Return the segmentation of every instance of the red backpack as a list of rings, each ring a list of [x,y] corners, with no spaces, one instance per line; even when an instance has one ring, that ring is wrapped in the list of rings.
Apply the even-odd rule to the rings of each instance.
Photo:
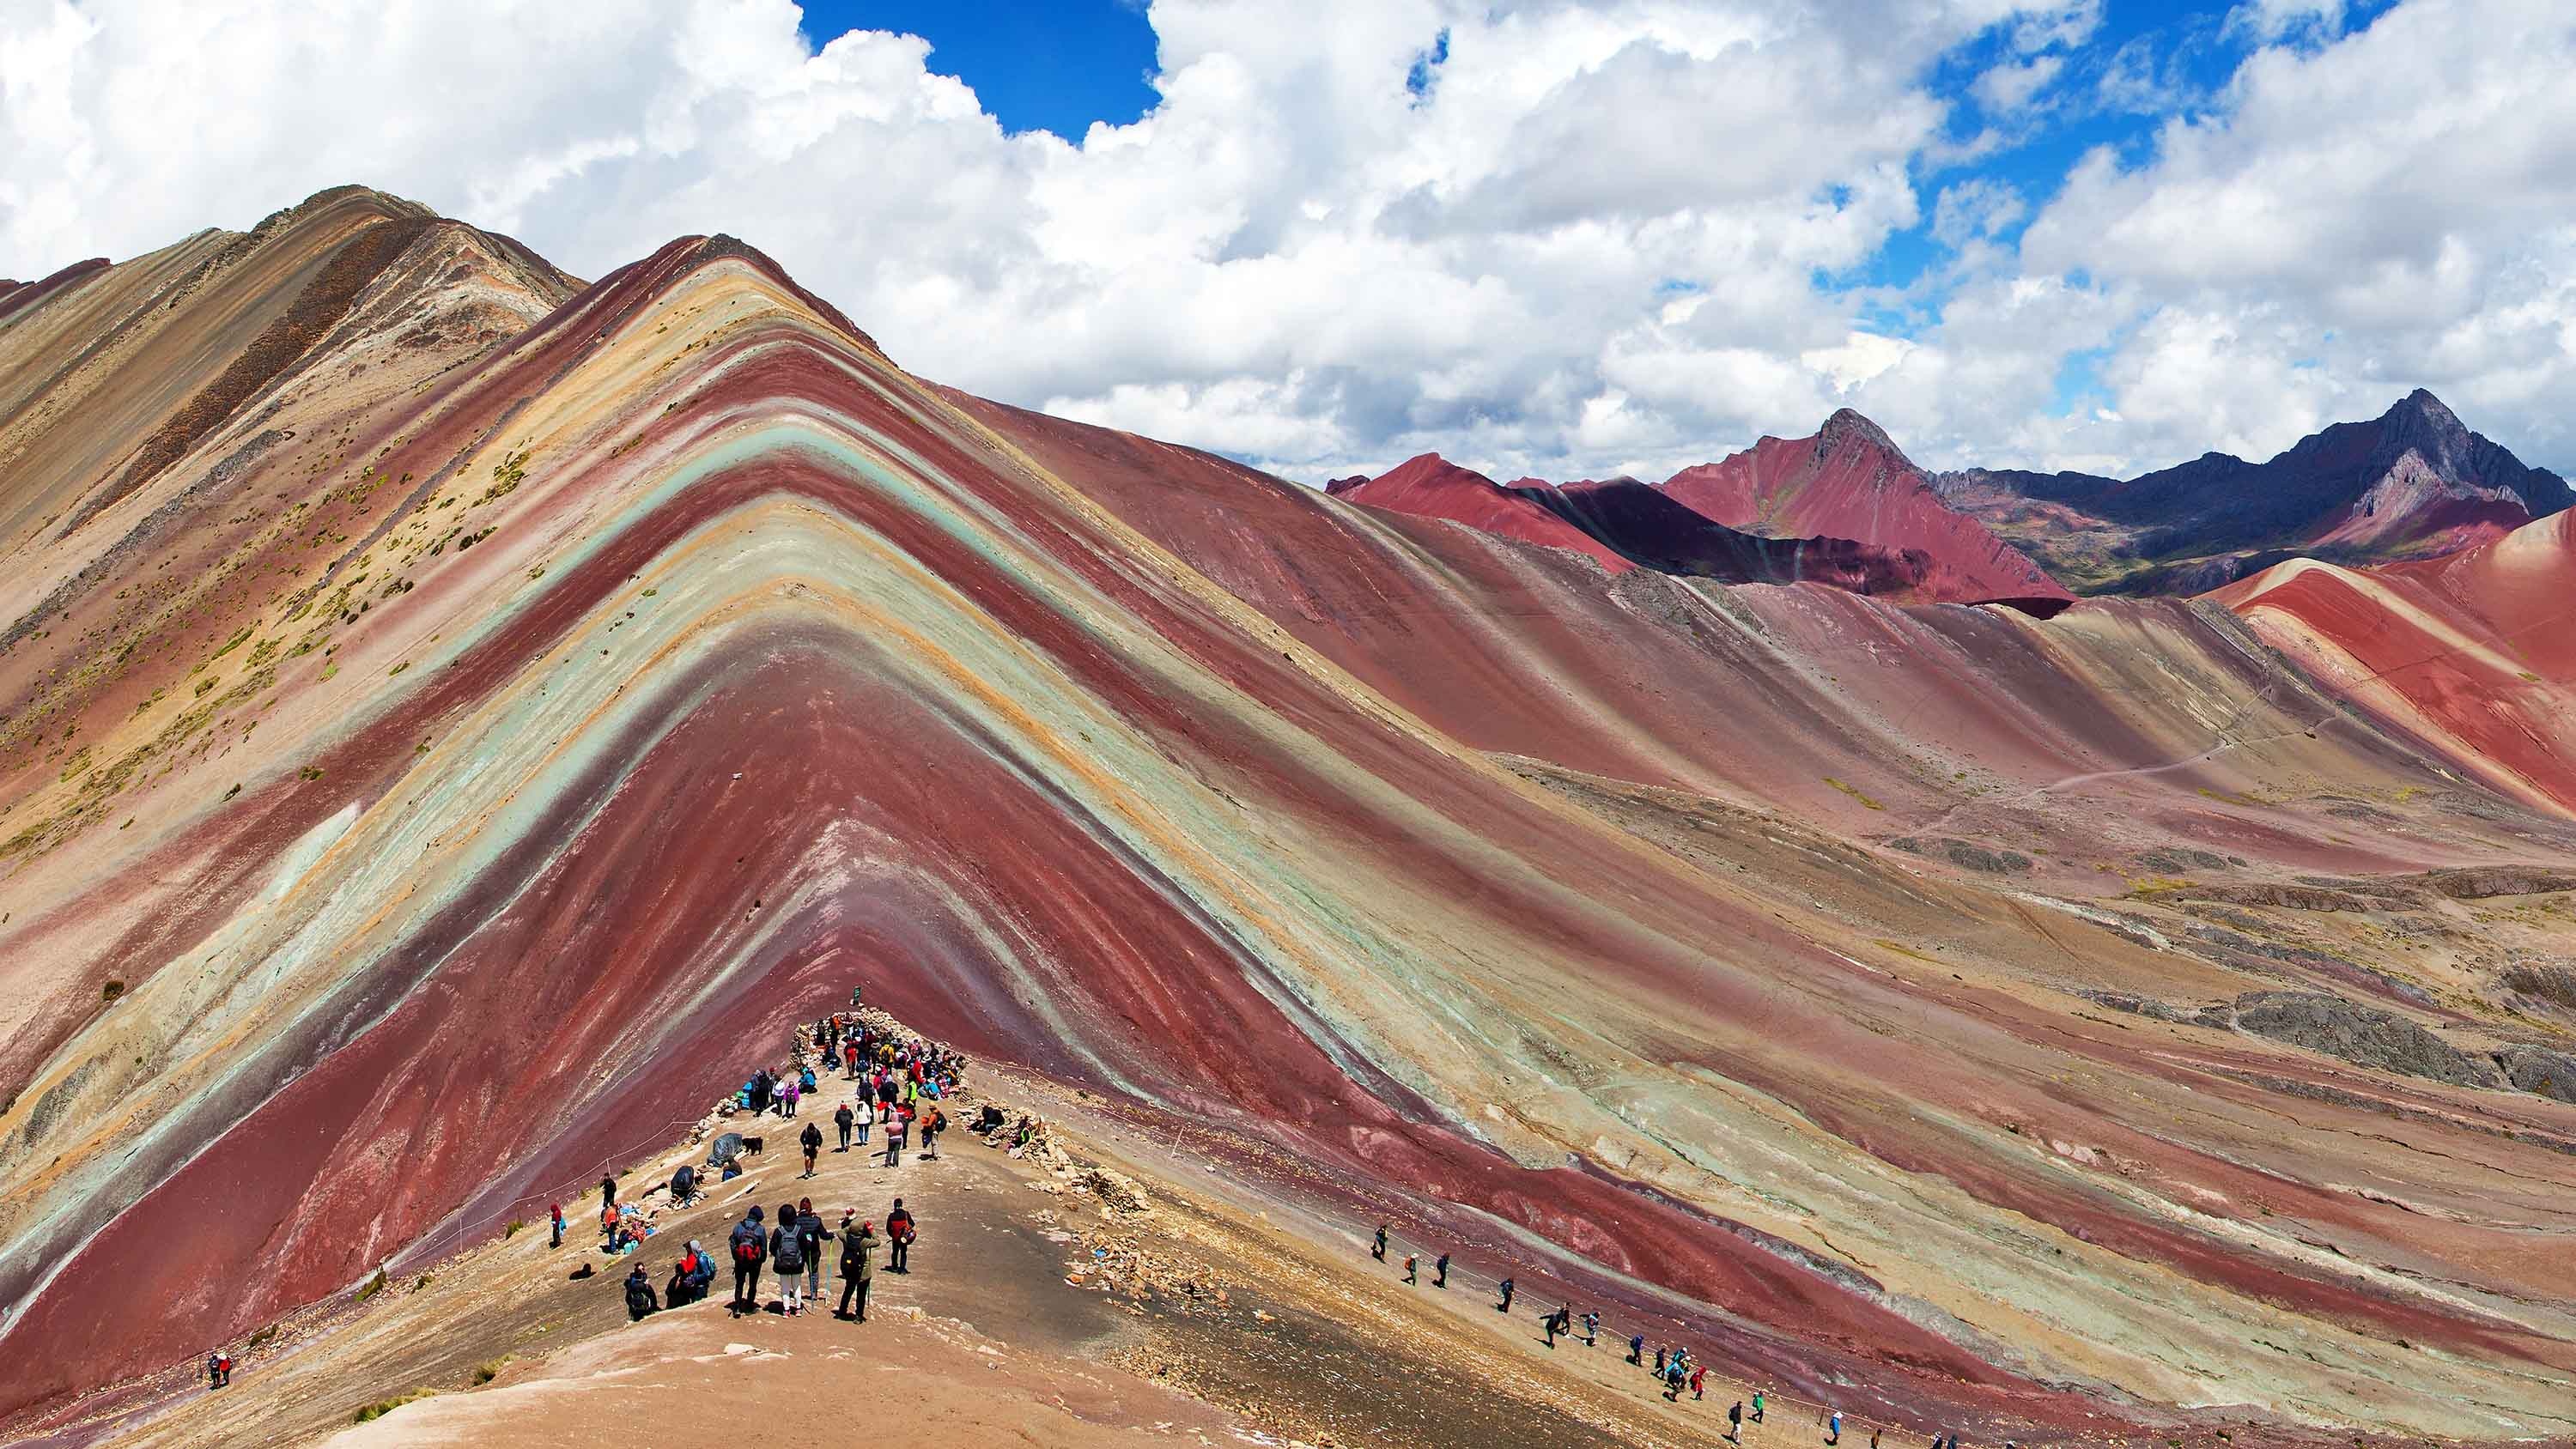
[[[736,1263],[747,1265],[757,1265],[766,1258],[766,1246],[759,1239],[738,1237],[733,1240],[733,1252]]]

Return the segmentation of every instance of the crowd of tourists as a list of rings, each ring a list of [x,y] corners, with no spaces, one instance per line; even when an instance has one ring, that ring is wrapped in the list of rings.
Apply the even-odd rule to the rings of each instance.
[[[955,1096],[969,1064],[963,1055],[860,1016],[861,991],[853,989],[850,1010],[826,1016],[792,1034],[786,1069],[759,1068],[717,1109],[719,1118],[798,1120],[830,1076],[854,1089],[830,1114],[839,1152],[872,1153],[871,1132],[883,1130],[883,1167],[898,1167],[908,1142],[917,1140],[919,1158],[932,1159],[949,1120],[942,1103]],[[734,1280],[729,1310],[736,1315],[762,1312],[761,1277],[772,1275],[778,1313],[797,1317],[825,1302],[825,1264],[837,1255],[840,1290],[833,1318],[865,1323],[869,1291],[882,1251],[887,1272],[907,1273],[920,1224],[896,1195],[880,1227],[846,1207],[830,1225],[809,1196],[748,1209],[723,1242]],[[717,1259],[697,1238],[688,1241],[658,1291],[639,1253],[654,1232],[651,1208],[619,1200],[613,1176],[599,1182],[601,1252],[637,1258],[623,1284],[631,1319],[705,1300],[721,1271]],[[1688,1346],[1654,1346],[1639,1332],[1628,1337],[1625,1362],[1651,1372],[1666,1401],[1703,1400],[1708,1370]],[[667,1182],[669,1207],[695,1203],[709,1169],[727,1181],[742,1175],[744,1155],[764,1152],[766,1136],[736,1131],[721,1134],[704,1167],[683,1164]],[[1044,1124],[1024,1114],[1014,1124],[1000,1108],[986,1102],[968,1124],[973,1135],[1018,1157],[1046,1132]],[[1551,1352],[1564,1337],[1597,1349],[1602,1315],[1560,1303],[1540,1316],[1540,1333]],[[1740,1445],[1745,1425],[1763,1425],[1772,1406],[1763,1390],[1729,1407],[1724,1438]],[[827,1140],[819,1120],[806,1120],[796,1139],[806,1178],[812,1178]],[[1844,1417],[1839,1409],[1819,1408],[1824,1445],[1840,1445]],[[228,1384],[234,1360],[218,1350],[205,1365],[210,1388]],[[1494,1284],[1496,1311],[1509,1315],[1515,1306],[1518,1285],[1507,1275]],[[1453,1257],[1444,1250],[1433,1259],[1431,1288],[1449,1288]],[[1382,1222],[1373,1236],[1371,1255],[1383,1264],[1390,1256],[1391,1228]],[[567,1221],[560,1203],[550,1207],[551,1245],[561,1248]],[[1403,1283],[1421,1284],[1420,1254],[1402,1257]],[[1956,1433],[1935,1433],[1928,1449],[1962,1449]],[[1882,1449],[1882,1430],[1871,1430],[1868,1449]]]
[[[950,1123],[942,1103],[955,1095],[968,1066],[965,1056],[860,1016],[861,992],[853,990],[851,1011],[830,1014],[792,1035],[789,1064],[781,1071],[763,1066],[744,1081],[720,1116],[797,1120],[833,1076],[855,1090],[830,1113],[839,1152],[869,1152],[871,1131],[883,1130],[885,1168],[899,1167],[907,1142],[917,1140],[919,1158],[936,1159],[938,1139]],[[753,1204],[724,1241],[733,1276],[732,1313],[762,1312],[761,1277],[771,1275],[779,1313],[797,1317],[823,1303],[826,1262],[837,1256],[840,1294],[831,1316],[863,1323],[880,1252],[887,1272],[908,1273],[919,1221],[896,1195],[880,1226],[846,1207],[831,1224],[806,1196],[773,1209]],[[716,1258],[693,1238],[658,1292],[640,1260],[625,1280],[626,1303],[633,1319],[704,1299],[719,1273]],[[613,1180],[602,1181],[603,1251],[630,1252],[639,1241],[635,1212],[616,1203]],[[743,1155],[765,1149],[765,1137],[737,1131],[723,1135],[708,1164],[726,1181],[740,1174]],[[802,1179],[814,1177],[827,1140],[819,1121],[807,1120],[795,1138],[803,1159]],[[672,1206],[687,1206],[696,1196],[698,1173],[685,1165],[669,1182]],[[973,1124],[999,1146],[1005,1116],[987,1104]],[[1037,1126],[1024,1116],[1011,1145],[1023,1146]]]

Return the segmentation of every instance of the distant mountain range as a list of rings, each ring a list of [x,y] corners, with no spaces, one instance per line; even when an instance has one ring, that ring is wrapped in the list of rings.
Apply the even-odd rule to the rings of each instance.
[[[2037,559],[2060,581],[2082,592],[2200,593],[2298,555],[2358,564],[2437,556],[2476,546],[2576,503],[2567,481],[2549,471],[2525,466],[2507,449],[2468,429],[2434,394],[2418,388],[2375,420],[2332,425],[2264,463],[2216,453],[2124,481],[2090,474],[1975,469],[1936,475],[1932,484],[1946,502]]]
[[[1614,572],[1636,567],[1736,582],[1821,582],[1901,602],[2003,603],[2046,616],[2083,593],[2199,594],[2294,556],[2357,564],[2435,557],[2478,546],[2576,503],[2568,483],[2470,430],[2431,393],[2418,389],[2374,421],[2333,425],[2261,464],[2218,453],[2127,480],[2085,474],[1976,469],[1934,474],[1917,467],[1878,425],[1850,409],[1835,412],[1811,438],[1768,438],[1719,461],[1686,468],[1658,486],[1626,478],[1555,485],[1529,478],[1505,486],[1427,453],[1379,477],[1335,480],[1327,491],[1357,503],[1464,523],[1494,533],[1589,554]]]
[[[1866,509],[1874,532],[1922,537],[1944,546],[1944,552],[1806,529],[1780,536],[1763,525],[1744,530],[1715,521],[1681,487],[1621,478],[1556,485],[1532,478],[1505,485],[1426,453],[1376,478],[1355,477],[1331,481],[1326,492],[1355,503],[1460,523],[1494,534],[1586,554],[1614,575],[1639,568],[1733,583],[1817,582],[1895,602],[2013,602],[2045,615],[2070,600],[2030,561],[1986,535],[1982,552],[2010,559],[2001,570],[1962,570],[1947,555],[1976,555],[1943,532],[1984,534],[1975,522],[1945,509],[1918,476],[1895,484],[1904,502]],[[1877,503],[1875,493],[1894,473],[1865,459],[1856,469],[1878,481],[1864,484],[1839,475],[1813,496]],[[1828,435],[1812,440],[1828,474],[1844,456],[1845,434],[1829,425]],[[1879,513],[1902,514],[1910,506],[1934,525],[1895,529],[1874,526]],[[1877,431],[1856,414],[1837,414],[1871,433]],[[1792,466],[1788,473],[1810,478],[1819,470]],[[1820,507],[1813,516],[1835,518],[1835,510]]]

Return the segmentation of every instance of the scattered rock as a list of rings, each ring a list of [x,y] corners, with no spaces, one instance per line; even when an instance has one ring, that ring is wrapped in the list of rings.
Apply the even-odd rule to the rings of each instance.
[[[2518,1089],[2569,1103],[2576,1103],[2576,1055],[2528,1044],[2509,1045],[2495,1053],[2495,1061],[2509,1082]]]
[[[2321,992],[2252,992],[2238,998],[2234,1006],[2235,1026],[2251,1033],[2334,1056],[2358,1065],[2465,1086],[2497,1086],[2497,1074],[2408,1018]]]

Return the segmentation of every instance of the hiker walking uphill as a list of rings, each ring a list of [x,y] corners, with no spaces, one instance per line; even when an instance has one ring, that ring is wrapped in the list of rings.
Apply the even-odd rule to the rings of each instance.
[[[755,1204],[732,1232],[728,1247],[734,1264],[735,1284],[732,1308],[736,1313],[759,1310],[758,1285],[762,1266],[768,1256],[767,1235],[763,1225],[763,1210]]]
[[[906,1131],[906,1122],[903,1109],[897,1106],[889,1109],[890,1114],[886,1122],[886,1146],[883,1166],[890,1168],[898,1166],[905,1143]]]
[[[815,1175],[817,1158],[824,1139],[819,1126],[809,1121],[800,1134],[800,1142],[803,1152],[805,1168],[802,1177],[810,1179]]]
[[[851,1145],[853,1128],[856,1115],[848,1102],[843,1102],[834,1110],[833,1119],[838,1133],[839,1143],[836,1151],[847,1152]]]

